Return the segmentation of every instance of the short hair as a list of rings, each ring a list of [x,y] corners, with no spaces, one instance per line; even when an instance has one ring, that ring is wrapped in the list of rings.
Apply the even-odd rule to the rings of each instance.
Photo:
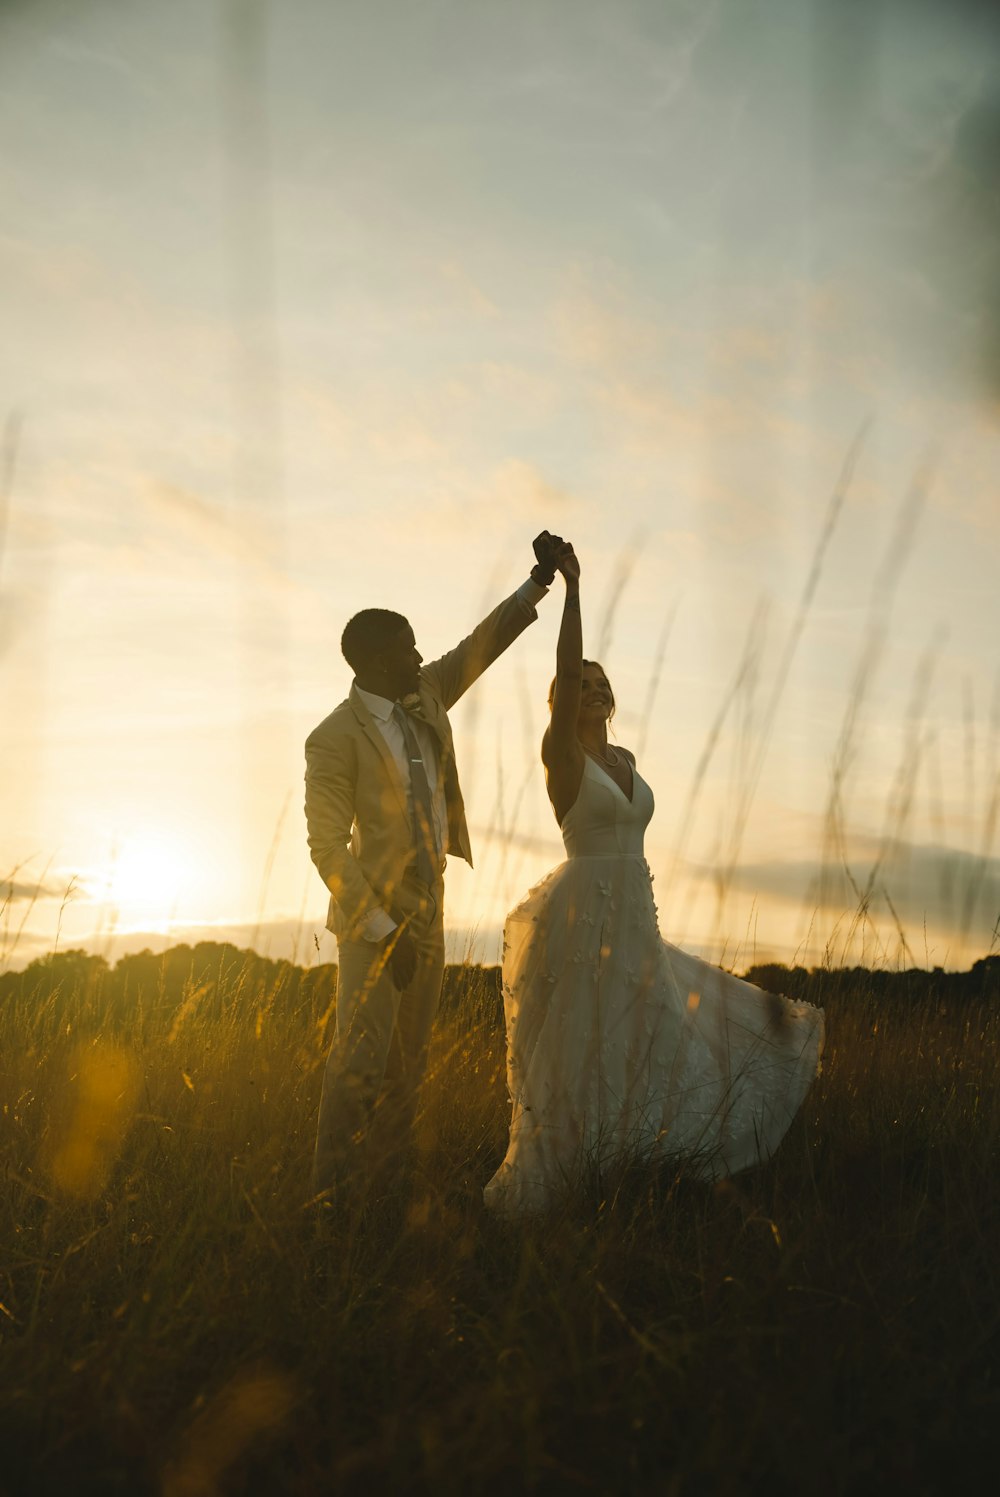
[[[551,712],[553,704],[557,679],[555,676],[551,682],[548,693],[548,705]],[[614,694],[609,682],[609,692],[611,699],[611,709],[608,717],[609,722],[613,720],[616,709]],[[603,666],[598,662],[585,659],[581,661],[581,666],[588,666],[595,667],[603,671]]]
[[[408,620],[400,614],[391,610],[379,608],[370,608],[361,611],[353,616],[344,628],[341,639],[342,654],[355,672],[372,663],[379,654],[388,647],[403,628],[408,627]]]

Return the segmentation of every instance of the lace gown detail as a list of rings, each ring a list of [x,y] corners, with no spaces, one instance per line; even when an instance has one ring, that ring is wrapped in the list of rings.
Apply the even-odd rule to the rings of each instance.
[[[545,1210],[586,1165],[601,1167],[622,1157],[683,1156],[695,1173],[710,1180],[754,1165],[774,1153],[818,1070],[825,1026],[820,1009],[776,997],[661,940],[642,842],[654,805],[650,787],[634,771],[632,799],[588,756],[577,800],[561,826],[568,859],[549,873],[508,916],[504,936],[503,983],[512,1120],[507,1155],[483,1194],[488,1208],[512,1216]]]

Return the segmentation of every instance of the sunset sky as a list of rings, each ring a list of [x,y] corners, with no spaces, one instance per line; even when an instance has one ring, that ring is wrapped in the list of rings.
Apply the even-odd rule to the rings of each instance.
[[[1000,866],[994,836],[1000,784],[1000,28],[990,5],[786,0],[659,3],[286,0],[286,4],[8,0],[0,8],[0,421],[5,422],[0,477],[0,968],[80,944],[106,954],[209,937],[308,962],[334,959],[323,887],[308,858],[302,809],[303,739],[350,687],[338,637],[351,613],[376,604],[406,613],[426,659],[445,651],[529,572],[532,535],[546,527],[573,539],[581,559],[586,651],[604,663],[616,692],[618,741],[636,750],[658,805],[646,842],[665,937],[743,970],[752,960],[858,960],[962,966],[1000,944]],[[446,889],[452,955],[494,961],[505,910],[562,855],[537,760],[562,598],[556,585],[531,628],[452,713],[477,869],[451,862]]]

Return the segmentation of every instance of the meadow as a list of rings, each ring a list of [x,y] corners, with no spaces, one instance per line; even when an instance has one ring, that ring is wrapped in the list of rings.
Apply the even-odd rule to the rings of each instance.
[[[825,1003],[828,1031],[823,1071],[783,1147],[767,1167],[709,1188],[685,1177],[683,1167],[635,1168],[580,1188],[550,1219],[512,1227],[484,1216],[479,1192],[503,1154],[508,1115],[496,969],[451,968],[411,1162],[373,1177],[327,1212],[309,1202],[309,1165],[323,1060],[333,1024],[331,968],[306,971],[216,946],[106,963],[69,952],[0,977],[3,1218],[0,1230],[0,1493],[145,1494],[447,1492],[862,1493],[896,1485],[914,1494],[985,1486],[1000,1417],[1000,980],[994,958],[963,983],[944,975],[892,985],[865,971],[794,976]]]

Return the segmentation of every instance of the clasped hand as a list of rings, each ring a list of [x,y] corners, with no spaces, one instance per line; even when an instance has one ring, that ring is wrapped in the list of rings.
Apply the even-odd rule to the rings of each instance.
[[[557,550],[554,559],[557,568],[567,582],[578,582],[580,578],[580,564],[571,542],[563,542]]]
[[[532,545],[537,564],[532,573],[541,585],[549,586],[554,579],[557,568],[556,556],[559,550],[565,544],[562,537],[543,530],[533,541]]]
[[[580,575],[579,562],[576,556],[571,542],[566,541],[560,536],[543,530],[533,541],[533,549],[537,563],[534,573],[538,581],[546,586],[551,585],[557,570],[568,580],[578,580]]]

